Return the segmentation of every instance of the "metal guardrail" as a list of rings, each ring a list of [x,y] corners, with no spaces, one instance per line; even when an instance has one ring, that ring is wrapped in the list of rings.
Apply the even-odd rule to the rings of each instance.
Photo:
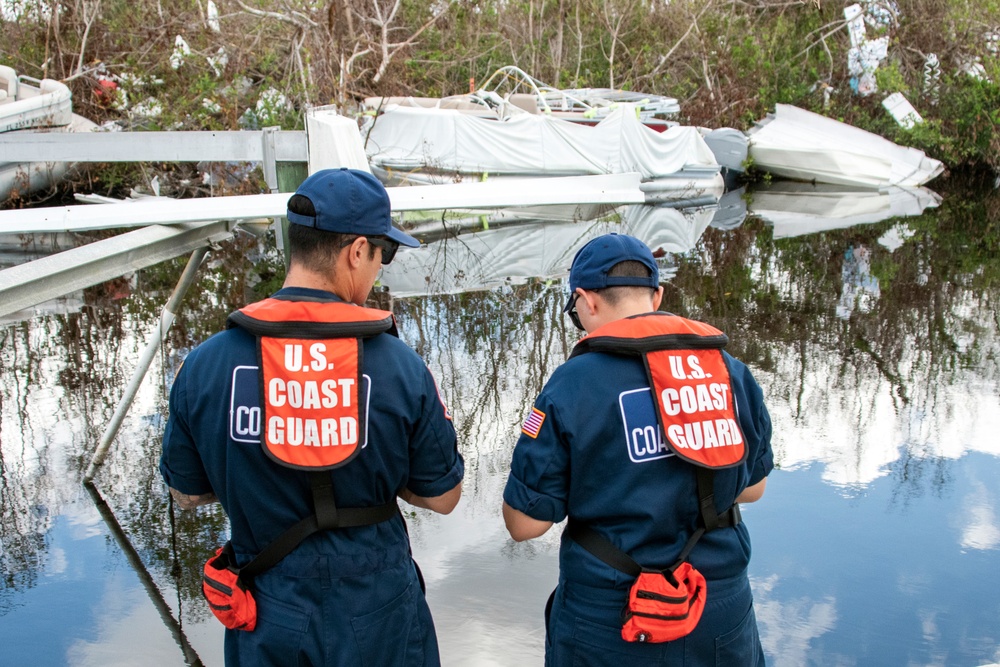
[[[174,131],[152,132],[52,132],[24,131],[0,133],[0,162],[194,162],[205,161],[264,162],[271,148],[270,141],[265,142],[265,134],[273,135],[273,161],[278,162],[308,162],[308,143],[305,131],[262,131]]]
[[[79,289],[83,289],[120,276],[228,239],[232,236],[235,224],[228,221],[211,221],[168,226],[154,225],[45,257],[0,271],[0,316],[5,316]]]

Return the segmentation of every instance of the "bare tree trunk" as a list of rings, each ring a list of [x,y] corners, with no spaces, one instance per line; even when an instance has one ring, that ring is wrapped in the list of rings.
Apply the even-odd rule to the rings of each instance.
[[[582,67],[583,45],[583,34],[580,21],[580,7],[578,2],[575,8],[575,19],[577,39],[577,58],[576,69],[573,82],[572,87],[577,88],[579,87],[580,72]]]
[[[83,65],[87,43],[90,31],[95,21],[100,14],[101,0],[96,0],[92,2],[84,0],[81,7],[83,20],[85,26],[81,41],[80,50],[75,71],[76,76],[82,75]]]
[[[564,34],[564,26],[566,17],[565,0],[559,0],[558,17],[556,23],[557,30],[555,43],[552,49],[553,53],[553,63],[554,69],[553,84],[557,87],[561,87],[561,76]]]

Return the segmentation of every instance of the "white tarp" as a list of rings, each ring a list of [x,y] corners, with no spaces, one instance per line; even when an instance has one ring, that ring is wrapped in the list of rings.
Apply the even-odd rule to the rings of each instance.
[[[913,187],[923,185],[943,172],[942,162],[926,156],[921,150],[898,145],[879,136],[823,116],[790,105],[778,104],[774,113],[749,132],[749,153],[756,167],[776,175],[796,180],[874,188],[893,185]]]
[[[449,172],[497,175],[576,175],[639,172],[644,180],[667,176],[692,168],[700,172],[719,170],[714,155],[696,128],[675,126],[660,134],[644,126],[631,105],[622,105],[594,127],[541,115],[520,114],[503,121],[487,119],[453,110],[401,107],[392,105],[377,117],[366,139],[366,151],[373,167],[404,171],[427,168]]]

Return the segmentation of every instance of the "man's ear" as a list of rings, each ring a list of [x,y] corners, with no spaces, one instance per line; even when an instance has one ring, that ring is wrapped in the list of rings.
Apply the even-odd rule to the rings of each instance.
[[[656,290],[653,295],[653,310],[655,311],[659,310],[662,300],[664,292],[664,288],[661,284]]]
[[[588,315],[593,316],[596,314],[598,306],[598,297],[597,293],[577,288],[581,298],[577,302],[577,309],[586,308]]]
[[[367,239],[359,235],[347,248],[349,265],[353,268],[357,268],[361,266],[363,262],[364,253],[366,253]]]

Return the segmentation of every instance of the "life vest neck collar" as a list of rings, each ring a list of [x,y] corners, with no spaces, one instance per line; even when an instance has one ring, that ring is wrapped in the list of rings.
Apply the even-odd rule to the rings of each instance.
[[[639,354],[649,350],[666,349],[722,349],[728,342],[728,337],[720,330],[710,325],[662,311],[653,311],[616,320],[600,327],[580,340],[574,348],[571,357],[594,351]]]

